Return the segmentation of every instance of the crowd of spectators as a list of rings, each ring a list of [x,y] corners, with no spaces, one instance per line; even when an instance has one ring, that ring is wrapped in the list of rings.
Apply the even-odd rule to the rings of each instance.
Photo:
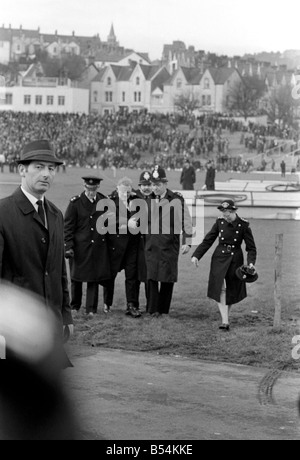
[[[280,139],[293,139],[297,144],[299,135],[289,128],[281,129],[274,125],[262,126],[248,122],[248,126],[230,116],[216,114],[195,116],[191,115],[184,116],[175,114],[150,114],[146,110],[138,113],[121,111],[113,114],[100,115],[41,113],[2,111],[0,115],[0,154],[5,157],[5,161],[13,172],[23,144],[31,140],[39,138],[49,139],[53,145],[58,157],[64,160],[66,166],[95,166],[104,169],[113,167],[148,168],[159,162],[163,168],[181,169],[185,159],[189,158],[195,169],[204,169],[206,162],[213,158],[218,170],[248,170],[251,166],[251,161],[245,164],[240,157],[231,155],[229,134],[241,132],[241,144],[249,151],[257,150],[259,154],[273,147],[269,136],[275,136]]]

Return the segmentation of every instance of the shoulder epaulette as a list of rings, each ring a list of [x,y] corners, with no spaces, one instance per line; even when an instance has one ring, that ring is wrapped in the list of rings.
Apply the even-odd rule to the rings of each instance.
[[[218,219],[224,219],[224,217],[222,216],[218,216],[217,220]]]
[[[179,197],[184,199],[183,195],[179,192],[177,191],[172,192],[176,195],[180,196]]]
[[[241,220],[247,223],[249,223],[249,221],[241,217],[240,218]]]
[[[69,200],[72,202],[73,202],[77,201],[80,197],[80,195],[78,195],[73,197]]]

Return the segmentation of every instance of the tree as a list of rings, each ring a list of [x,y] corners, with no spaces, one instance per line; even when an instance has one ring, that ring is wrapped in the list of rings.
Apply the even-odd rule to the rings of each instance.
[[[174,98],[174,106],[178,108],[182,113],[183,115],[188,116],[192,114],[194,110],[200,107],[200,101],[198,96],[196,95],[191,91],[186,92],[179,95]]]
[[[249,77],[243,77],[242,80],[238,81],[233,85],[229,91],[228,97],[226,103],[227,109],[240,112],[244,116],[245,120],[254,112],[255,113],[257,112],[259,104],[258,104],[265,91],[265,86],[264,82],[257,77],[247,76]]]
[[[267,105],[265,111],[269,118],[273,122],[277,120],[280,123],[285,124],[292,125],[294,120],[295,109],[298,105],[298,102],[292,96],[293,92],[293,88],[290,84],[286,84],[273,89],[270,93],[267,99]]]

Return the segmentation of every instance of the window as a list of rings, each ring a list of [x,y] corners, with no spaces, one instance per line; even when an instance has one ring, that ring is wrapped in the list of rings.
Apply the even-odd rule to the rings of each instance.
[[[64,106],[65,104],[65,96],[58,96],[58,105],[60,106]]]
[[[96,104],[98,100],[98,91],[94,91],[93,94],[93,99]]]
[[[126,98],[126,96],[125,92],[122,92],[122,102],[125,102]]]
[[[111,77],[108,77],[107,80],[107,85],[110,86],[111,86]]]
[[[205,106],[206,104],[206,96],[204,95],[202,95],[202,106]]]
[[[105,92],[105,101],[108,102],[112,102],[113,98],[113,93],[111,92]]]
[[[28,105],[31,104],[31,96],[29,95],[24,95],[24,105]]]
[[[49,96],[48,94],[47,99],[47,105],[53,105],[54,103],[54,98],[53,96]]]
[[[57,49],[55,46],[53,49],[53,53],[56,54],[57,54]]]
[[[204,81],[204,89],[209,89],[210,87],[210,82],[209,78],[205,78]]]
[[[136,85],[140,85],[140,77],[137,77],[136,80]]]
[[[141,102],[141,92],[134,92],[134,102]]]
[[[42,103],[42,96],[40,95],[36,95],[35,98],[35,104],[37,105],[41,105]]]
[[[210,106],[211,104],[211,95],[207,95],[207,105]]]
[[[182,87],[182,81],[183,80],[179,79],[176,81],[176,86],[178,89]]]
[[[11,93],[6,93],[5,96],[5,104],[8,105],[12,105],[13,101],[13,94]]]

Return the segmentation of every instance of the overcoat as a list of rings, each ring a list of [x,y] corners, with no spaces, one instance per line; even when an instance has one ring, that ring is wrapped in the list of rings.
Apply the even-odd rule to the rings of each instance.
[[[247,296],[246,287],[246,283],[238,278],[235,273],[236,269],[244,264],[244,258],[241,246],[244,240],[247,254],[247,264],[251,263],[255,264],[257,251],[252,232],[249,222],[237,215],[236,220],[230,224],[223,216],[218,218],[212,228],[206,235],[202,243],[196,249],[192,256],[200,260],[213,244],[218,237],[219,242],[212,255],[207,294],[209,298],[213,299],[219,303],[224,278],[226,282],[226,304],[231,305],[239,302]]]
[[[147,273],[147,279],[161,282],[174,283],[178,281],[178,262],[180,247],[181,233],[183,236],[183,244],[185,244],[186,237],[192,235],[192,224],[188,209],[181,194],[167,189],[166,194],[158,204],[154,194],[151,195],[151,212],[149,232],[145,239],[145,253]]]
[[[111,268],[111,273],[112,277],[116,277],[118,273],[124,269],[126,264],[130,264],[133,270],[137,270],[137,255],[138,251],[139,235],[131,233],[128,228],[128,221],[132,215],[130,208],[130,203],[137,195],[133,192],[128,201],[128,208],[126,208],[122,201],[119,198],[117,191],[114,191],[109,197],[114,208],[112,208],[115,218],[115,224],[114,228],[108,228],[107,239],[108,237],[108,245]],[[123,230],[120,228],[122,224],[125,224],[127,228]]]
[[[191,164],[188,168],[184,167],[181,173],[180,180],[180,182],[182,185],[183,190],[194,190],[194,185],[196,181],[196,175],[194,167]]]
[[[60,325],[73,324],[69,300],[68,284],[64,254],[63,216],[60,210],[52,203],[46,199],[44,203],[49,231],[44,227],[38,214],[31,203],[23,193],[20,187],[10,196],[0,200],[0,278],[20,287],[33,292],[41,298],[47,307],[51,309]]]
[[[149,218],[148,220],[149,215],[148,213],[151,208],[151,196],[145,196],[139,189],[135,190],[137,198],[145,201],[145,206],[144,210],[146,215],[145,214],[146,226],[144,222],[144,227],[140,225],[140,230],[138,234],[138,245],[137,268],[137,277],[139,281],[143,282],[147,282],[147,271],[145,255],[146,233],[148,233],[149,223]]]
[[[97,205],[100,200],[107,200],[106,196],[98,192],[94,204],[89,200],[84,192],[79,195],[71,198],[65,213],[65,227],[64,231],[65,237],[65,250],[74,249],[74,258],[70,260],[70,275],[72,280],[82,282],[95,282],[99,283],[110,278],[111,274],[107,237],[98,233],[97,226],[97,220],[105,210],[97,211]]]

